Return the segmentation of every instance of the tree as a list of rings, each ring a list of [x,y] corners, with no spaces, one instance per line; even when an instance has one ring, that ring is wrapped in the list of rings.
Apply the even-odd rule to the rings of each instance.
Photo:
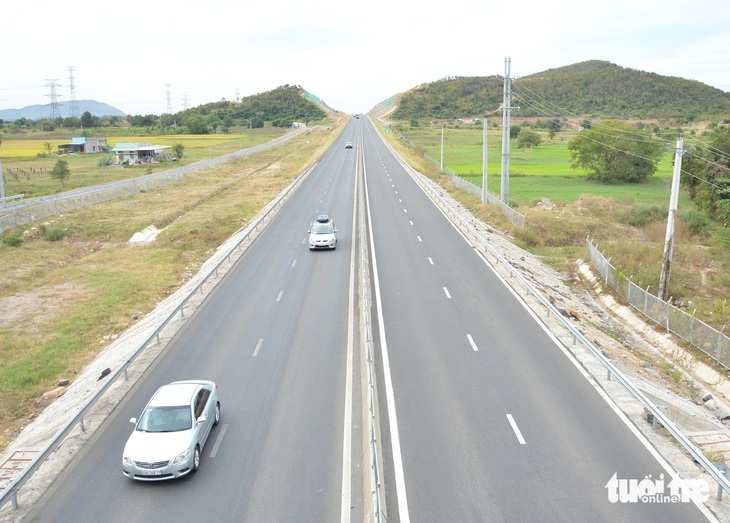
[[[689,196],[696,206],[701,209],[714,219],[721,221],[726,227],[730,222],[730,161],[728,157],[730,153],[730,129],[723,128],[715,131],[708,147],[688,149],[683,156],[681,182],[688,191]]]
[[[68,161],[59,158],[50,173],[51,177],[60,181],[63,186],[65,181],[70,175],[70,171],[68,167]]]
[[[651,140],[648,134],[639,132],[626,123],[615,121],[607,121],[588,129],[583,129],[568,145],[571,155],[571,165],[574,169],[583,168],[588,171],[587,179],[601,182],[606,184],[615,183],[638,183],[644,181],[656,171],[656,165],[665,150],[664,143]]]
[[[182,157],[184,152],[185,147],[182,143],[178,142],[173,145],[172,149],[175,156],[179,161]]]
[[[52,153],[52,143],[50,142],[44,142],[43,144],[43,148],[45,152],[46,155],[50,156]]]
[[[517,144],[518,148],[522,148],[529,149],[533,147],[537,147],[542,141],[539,135],[533,131],[525,129],[520,132],[517,139]]]
[[[89,128],[93,127],[92,122],[92,116],[90,112],[89,111],[85,111],[82,115],[80,120],[81,122],[81,126],[84,128]]]
[[[208,134],[208,124],[206,119],[203,115],[196,114],[184,118],[184,124],[187,128],[190,134]]]

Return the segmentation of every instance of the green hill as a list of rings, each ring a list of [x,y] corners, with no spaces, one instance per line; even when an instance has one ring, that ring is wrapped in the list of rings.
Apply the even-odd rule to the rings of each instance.
[[[248,126],[250,121],[284,126],[289,125],[293,122],[308,122],[319,121],[326,117],[322,102],[299,86],[284,85],[266,92],[242,98],[239,102],[223,100],[198,106],[179,113],[183,120],[187,117],[198,115],[217,119],[229,125],[237,125]]]
[[[596,118],[680,119],[686,121],[730,118],[730,94],[697,81],[626,68],[604,61],[593,60],[545,71],[513,80],[512,85],[513,96],[512,105],[519,106],[519,116],[582,116]],[[425,118],[453,119],[479,116],[501,112],[503,85],[501,76],[484,77],[454,77],[419,86],[401,95],[398,108],[392,117],[401,120]]]

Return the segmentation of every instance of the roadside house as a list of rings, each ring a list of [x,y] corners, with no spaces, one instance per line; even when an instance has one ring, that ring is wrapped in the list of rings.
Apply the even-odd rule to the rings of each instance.
[[[157,145],[141,142],[118,142],[112,150],[116,155],[116,164],[126,164],[155,163],[164,160],[172,160],[172,153],[165,149],[171,149],[171,146]]]

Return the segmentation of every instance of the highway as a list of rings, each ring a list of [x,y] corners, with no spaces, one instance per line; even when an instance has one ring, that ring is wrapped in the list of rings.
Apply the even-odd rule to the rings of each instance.
[[[393,157],[372,127],[366,124],[363,134],[373,260],[380,309],[378,337],[384,373],[378,385],[383,435],[388,447],[386,484],[388,521],[414,522],[547,521],[704,521],[704,517],[693,504],[610,504],[605,486],[616,472],[622,478],[668,475],[520,302],[439,211]]]
[[[346,140],[355,142],[356,125],[342,131],[339,139],[289,203],[244,254],[157,361],[109,417],[78,458],[70,465],[29,518],[33,521],[101,522],[106,521],[337,521],[350,517],[350,495],[342,502],[342,492],[349,487],[352,467],[360,468],[357,461],[351,464],[345,446],[345,409],[348,357],[352,350],[349,317],[353,315],[350,287],[356,151],[343,148]],[[200,471],[178,481],[154,483],[134,482],[121,475],[121,452],[132,429],[129,419],[138,415],[155,390],[164,383],[187,378],[208,378],[218,383],[221,405],[221,420],[203,450]],[[309,226],[320,213],[331,214],[339,231],[337,250],[309,252],[307,243]]]
[[[246,251],[152,367],[114,411],[29,517],[30,521],[193,521],[310,522],[362,521],[365,502],[358,486],[367,460],[362,448],[358,393],[357,299],[353,295],[356,212],[366,212],[372,274],[381,435],[385,465],[386,520],[390,522],[577,521],[706,521],[694,504],[610,503],[606,487],[612,476],[638,479],[668,475],[544,328],[419,188],[386,147],[371,122],[365,117],[350,121],[316,169],[258,239]],[[210,379],[218,382],[223,415],[203,453],[200,471],[176,482],[134,483],[121,474],[121,452],[132,427],[128,418],[138,415],[151,394],[163,383],[188,378]],[[333,251],[309,252],[306,242],[308,225],[321,213],[330,214],[338,228],[338,248]],[[366,209],[355,209],[357,176],[365,180]],[[346,140],[356,144],[353,150],[343,148]]]

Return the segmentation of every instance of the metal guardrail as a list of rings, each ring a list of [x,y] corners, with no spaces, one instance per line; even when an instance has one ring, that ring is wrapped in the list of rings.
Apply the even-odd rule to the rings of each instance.
[[[513,279],[546,310],[548,316],[553,315],[572,336],[574,344],[580,341],[607,370],[609,380],[614,377],[636,398],[653,417],[655,430],[658,422],[674,437],[691,456],[717,483],[717,498],[721,500],[723,491],[730,493],[730,482],[725,476],[674,424],[668,417],[621,373],[613,363],[609,360],[547,299],[507,260],[462,216],[462,212],[452,206],[442,195],[443,189],[437,186],[403,160],[385,139],[381,136],[385,144],[393,153],[410,175],[451,218],[453,222],[458,223],[467,234],[486,253],[493,257],[495,262],[505,268]]]
[[[718,330],[695,317],[694,313],[690,314],[650,293],[648,288],[642,289],[634,283],[618,269],[612,265],[591,241],[587,238],[586,242],[590,260],[602,276],[605,284],[610,286],[624,298],[628,303],[647,318],[674,334],[682,338],[730,371],[730,338],[724,334],[726,326]]]
[[[279,144],[309,130],[309,128],[301,128],[265,143],[246,149],[221,156],[200,161],[196,163],[126,180],[77,189],[56,195],[29,199],[14,203],[8,203],[0,208],[0,234],[7,228],[17,227],[61,213],[149,190],[182,180],[186,174],[195,170],[213,165],[269,147]]]
[[[252,224],[248,226],[239,240],[226,254],[181,301],[173,311],[154,330],[127,361],[107,376],[104,385],[99,389],[79,408],[74,416],[58,431],[40,452],[8,485],[0,495],[0,510],[11,499],[13,509],[18,509],[17,494],[20,489],[61,443],[64,439],[79,423],[85,432],[84,418],[91,409],[113,384],[122,376],[127,380],[127,369],[136,358],[154,341],[160,344],[160,334],[177,314],[185,316],[185,307],[192,298],[198,293],[202,294],[204,285],[212,279],[217,277],[219,269],[225,264],[230,262],[232,257],[252,235],[268,223],[288,200],[290,195],[298,188],[320,161],[321,155],[311,166],[297,176],[287,188],[282,191],[279,195]]]
[[[368,409],[371,480],[373,484],[374,492],[372,499],[371,513],[373,517],[372,521],[379,523],[386,519],[381,492],[383,481],[381,468],[378,436],[379,432],[375,364],[372,328],[373,324],[371,314],[372,306],[370,272],[368,242],[363,240],[361,244],[361,298],[362,318],[367,366],[367,401]],[[366,239],[368,235],[365,220],[366,213],[361,212],[359,226],[361,239]],[[360,210],[365,208],[362,191],[360,191]]]

